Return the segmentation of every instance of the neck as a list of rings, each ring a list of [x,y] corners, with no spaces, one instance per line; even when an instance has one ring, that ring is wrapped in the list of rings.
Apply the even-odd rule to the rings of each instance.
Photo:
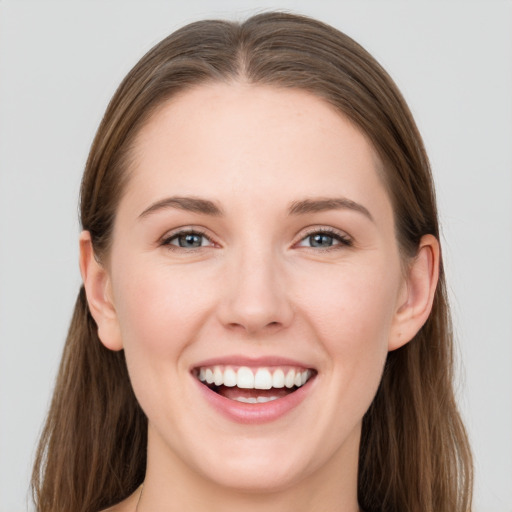
[[[137,508],[137,512],[164,512],[194,510],[208,510],[212,512],[254,512],[264,510],[268,512],[355,512],[359,510],[357,502],[357,468],[359,445],[359,431],[356,432],[357,442],[347,443],[319,469],[306,472],[291,482],[285,483],[281,486],[244,488],[213,481],[186,465],[178,456],[162,446],[161,441],[150,428],[148,443],[148,462],[145,483]]]

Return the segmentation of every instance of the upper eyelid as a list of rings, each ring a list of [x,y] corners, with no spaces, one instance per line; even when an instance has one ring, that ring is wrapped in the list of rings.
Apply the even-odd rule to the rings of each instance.
[[[340,236],[338,237],[343,238],[353,240],[352,236],[347,233],[346,231],[335,228],[328,226],[313,226],[306,228],[306,232],[302,231],[297,235],[297,241],[300,241],[309,236],[316,233],[323,233]]]
[[[313,233],[322,232],[326,232],[340,234],[345,234],[348,236],[345,231],[341,230],[328,226],[314,226],[306,228],[306,236],[309,234]]]
[[[179,235],[185,233],[195,233],[203,235],[209,237],[205,229],[197,226],[189,225],[191,226],[181,226],[170,230],[165,233],[161,238],[167,238]]]

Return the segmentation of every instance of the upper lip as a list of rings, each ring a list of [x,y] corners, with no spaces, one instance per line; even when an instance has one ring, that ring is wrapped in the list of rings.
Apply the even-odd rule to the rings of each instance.
[[[269,367],[290,366],[307,369],[315,369],[310,365],[287,357],[273,356],[249,357],[242,355],[227,355],[213,358],[207,359],[195,364],[191,368],[191,370],[202,367],[211,367],[217,365],[245,366],[250,368]]]

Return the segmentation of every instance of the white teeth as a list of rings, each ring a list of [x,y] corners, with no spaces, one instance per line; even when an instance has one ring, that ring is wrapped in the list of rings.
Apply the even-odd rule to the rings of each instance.
[[[273,373],[272,380],[272,387],[277,388],[283,388],[285,384],[285,379],[283,370],[279,369],[278,369]]]
[[[285,381],[285,386],[288,388],[292,388],[294,385],[295,378],[295,374],[294,370],[289,370],[286,376]]]
[[[254,389],[271,389],[273,381],[272,375],[270,373],[267,369],[258,369],[255,376],[254,381]]]
[[[214,384],[217,386],[222,385],[223,381],[223,373],[221,369],[217,366],[214,369]]]
[[[233,367],[217,365],[213,367],[200,367],[197,376],[200,381],[217,386],[238,387],[242,389],[256,389],[267,390],[273,388],[290,388],[303,386],[309,379],[311,375],[311,370],[290,369],[284,370],[280,368],[273,370],[270,368],[264,368],[252,369],[245,366],[239,367],[236,372]]]
[[[228,387],[233,387],[237,385],[237,375],[232,368],[227,368],[224,372],[223,380],[223,384]]]
[[[239,367],[237,374],[237,387],[244,389],[254,389],[254,383],[255,379],[254,375],[251,370],[247,367]]]
[[[258,397],[257,400],[258,403],[264,403],[278,399],[278,397],[274,396],[270,396],[272,397]]]
[[[273,397],[260,397],[254,398],[252,397],[248,398],[244,397],[238,397],[232,399],[239,402],[248,403],[264,403],[275,400],[279,397],[271,396]]]

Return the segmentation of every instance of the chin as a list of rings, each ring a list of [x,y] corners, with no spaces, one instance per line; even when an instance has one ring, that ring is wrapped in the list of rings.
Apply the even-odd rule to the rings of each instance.
[[[307,467],[302,467],[296,464],[291,467],[289,463],[285,464],[273,457],[269,457],[265,459],[259,457],[249,458],[249,459],[233,461],[228,461],[224,463],[221,471],[211,472],[208,469],[204,476],[221,487],[228,488],[243,493],[271,493],[283,491],[293,486],[305,478],[309,472]]]

